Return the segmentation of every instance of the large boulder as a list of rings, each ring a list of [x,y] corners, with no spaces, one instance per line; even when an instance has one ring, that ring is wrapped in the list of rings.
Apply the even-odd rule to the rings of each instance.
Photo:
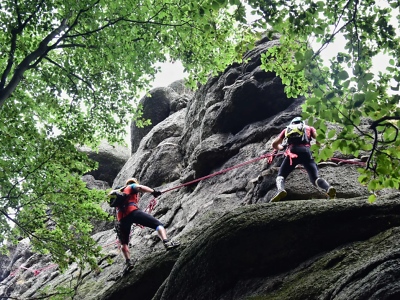
[[[168,87],[175,91],[176,93],[180,95],[180,97],[171,99],[171,103],[170,107],[171,109],[170,114],[174,113],[186,107],[187,106],[187,102],[194,96],[194,92],[189,88],[186,85],[185,80],[177,80],[169,85]]]
[[[150,120],[151,124],[142,128],[137,127],[136,123],[134,122],[131,123],[131,154],[135,153],[143,137],[147,135],[152,128],[167,118],[170,114],[170,110],[171,102],[178,98],[179,96],[173,89],[166,87],[162,87],[160,88],[156,88],[150,91],[148,95],[144,96],[139,102],[139,105],[142,109],[142,118]]]
[[[123,186],[127,178],[134,177],[145,184],[150,184],[154,186],[159,186],[166,182],[170,182],[179,178],[182,171],[182,163],[183,158],[180,145],[180,137],[182,133],[184,122],[185,108],[168,117],[163,122],[152,128],[148,135],[143,138],[135,154],[131,157],[120,171],[114,182],[114,186]]]
[[[153,299],[248,299],[252,297],[262,299],[318,299],[324,294],[325,298],[346,299],[395,299],[400,296],[399,275],[400,251],[397,240],[400,236],[400,220],[397,216],[400,212],[400,199],[398,195],[395,199],[388,199],[377,204],[371,204],[362,199],[355,200],[315,201],[295,201],[279,204],[275,203],[247,207],[226,213],[201,234],[186,248],[182,252],[158,293]],[[126,293],[118,299],[129,299]]]
[[[111,145],[104,141],[100,145],[98,150],[94,150],[88,147],[80,147],[79,150],[86,153],[90,158],[98,163],[98,169],[88,172],[87,175],[92,175],[96,180],[103,181],[107,182],[108,186],[112,184],[115,178],[130,156],[129,148],[123,146],[117,145]]]

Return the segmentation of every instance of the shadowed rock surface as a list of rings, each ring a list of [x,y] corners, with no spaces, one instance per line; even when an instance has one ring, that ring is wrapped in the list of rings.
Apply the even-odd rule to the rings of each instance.
[[[96,180],[105,181],[108,185],[112,185],[113,181],[120,170],[129,158],[129,149],[126,147],[115,145],[110,145],[106,142],[103,141],[100,146],[98,151],[94,151],[87,147],[81,147],[79,151],[85,152],[90,158],[98,163],[98,168],[88,173],[87,175],[92,175]]]
[[[135,122],[131,122],[131,154],[135,153],[139,146],[141,141],[150,131],[155,126],[166,119],[169,115],[178,111],[186,107],[187,100],[194,94],[189,89],[185,88],[183,81],[181,80],[173,83],[168,87],[159,87],[152,90],[144,97],[139,102],[139,106],[143,108],[143,113],[142,117],[151,121],[151,125],[141,128],[136,126]]]

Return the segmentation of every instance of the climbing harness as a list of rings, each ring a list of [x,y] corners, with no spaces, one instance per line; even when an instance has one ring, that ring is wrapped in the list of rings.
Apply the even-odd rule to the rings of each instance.
[[[288,147],[284,153],[285,156],[289,157],[290,164],[291,166],[293,162],[292,160],[298,157],[298,155],[294,153],[293,154],[290,150],[290,147]]]

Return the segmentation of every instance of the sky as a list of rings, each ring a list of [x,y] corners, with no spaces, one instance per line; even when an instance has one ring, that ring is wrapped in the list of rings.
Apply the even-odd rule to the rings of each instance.
[[[184,79],[185,77],[184,69],[182,65],[178,60],[177,62],[171,63],[170,62],[164,63],[160,63],[161,69],[162,71],[156,75],[155,79],[152,84],[152,88],[161,87],[165,87],[178,80]]]

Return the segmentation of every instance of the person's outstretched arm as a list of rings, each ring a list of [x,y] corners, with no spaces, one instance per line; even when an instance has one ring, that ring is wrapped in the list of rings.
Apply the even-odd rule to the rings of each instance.
[[[136,190],[140,192],[145,192],[150,193],[155,197],[157,197],[161,195],[162,194],[161,192],[149,187],[144,185],[136,184],[135,187]]]
[[[282,150],[285,148],[282,145],[284,139],[279,136],[272,142],[272,147],[276,150]]]

